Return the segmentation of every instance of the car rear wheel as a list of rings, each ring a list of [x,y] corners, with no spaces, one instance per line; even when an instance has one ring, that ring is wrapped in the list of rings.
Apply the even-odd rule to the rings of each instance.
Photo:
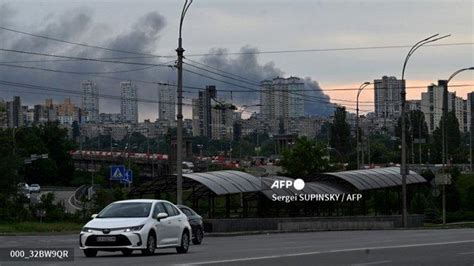
[[[194,235],[193,241],[192,239],[193,244],[198,245],[200,245],[202,242],[203,236],[203,232],[201,228],[197,228],[196,233]]]
[[[181,245],[178,247],[176,249],[178,253],[187,253],[189,248],[190,242],[189,234],[188,231],[184,231],[181,240]]]
[[[88,257],[95,257],[97,254],[97,250],[89,249],[84,249],[83,251],[85,256]]]
[[[142,253],[145,255],[150,255],[154,254],[156,247],[156,240],[155,236],[153,232],[150,232],[148,236],[147,242],[146,249],[142,249]]]
[[[123,251],[122,249],[122,254],[125,256],[130,256],[132,254],[133,250],[128,249],[124,249]]]

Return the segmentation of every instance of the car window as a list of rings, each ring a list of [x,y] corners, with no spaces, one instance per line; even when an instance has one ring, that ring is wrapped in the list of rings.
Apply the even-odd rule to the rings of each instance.
[[[179,212],[175,207],[168,203],[164,202],[163,205],[164,205],[169,216],[175,216],[179,214]]]
[[[180,208],[180,209],[185,215],[189,217],[190,216],[192,216],[191,212],[187,209],[185,208]]]
[[[155,205],[153,212],[152,218],[156,218],[157,214],[162,213],[167,213],[167,212],[164,207],[162,203],[161,202],[157,202]]]

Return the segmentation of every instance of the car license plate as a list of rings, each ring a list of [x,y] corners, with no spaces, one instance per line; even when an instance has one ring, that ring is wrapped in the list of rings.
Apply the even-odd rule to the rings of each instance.
[[[97,238],[97,242],[114,242],[116,241],[116,237],[114,236],[100,236],[98,237]]]

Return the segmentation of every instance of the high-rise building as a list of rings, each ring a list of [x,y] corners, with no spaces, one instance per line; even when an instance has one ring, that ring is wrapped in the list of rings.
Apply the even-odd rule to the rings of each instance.
[[[57,105],[57,120],[63,125],[72,125],[73,121],[79,122],[81,119],[81,110],[72,102],[70,98],[65,98],[63,103]]]
[[[6,103],[3,98],[0,98],[0,128],[6,128],[8,126],[7,115],[7,108]]]
[[[19,127],[23,126],[23,112],[21,102],[21,98],[18,96],[14,96],[14,97],[13,101],[9,102],[8,101],[6,105],[7,115],[8,127],[13,128]]]
[[[198,95],[198,99],[193,99],[192,104],[193,102],[193,136],[205,136],[212,139],[212,130],[211,126],[212,122],[212,104],[211,100],[216,97],[216,86],[206,86],[206,88],[204,91],[200,91]]]
[[[304,83],[300,78],[294,77],[286,78],[278,77],[272,80],[265,80],[261,82],[261,91],[260,95],[261,113],[264,119],[284,119],[302,117],[304,116]]]
[[[83,122],[92,123],[96,123],[100,121],[98,121],[99,115],[99,97],[97,84],[90,80],[86,80],[81,82],[81,87],[83,94],[82,105],[83,117]]]
[[[130,123],[134,123],[134,124],[138,123],[138,115],[137,92],[137,87],[130,81],[120,82],[121,88],[121,114],[123,122]]]
[[[443,114],[443,93],[446,80],[439,80],[437,85],[433,84],[428,86],[427,91],[422,93],[421,98],[421,110],[425,116],[425,120],[427,124],[430,135],[439,125]],[[455,102],[456,94],[449,91],[448,95],[448,112],[451,112],[455,107]]]
[[[158,90],[159,108],[159,113],[158,115],[159,119],[163,120],[174,121],[176,118],[176,106],[177,94],[176,87],[168,85],[159,85]]]
[[[215,107],[211,109],[211,114],[212,122],[211,120],[212,139],[217,140],[229,140],[233,139],[235,115],[234,108],[233,110],[232,105],[227,103],[228,104],[222,104]]]
[[[381,118],[393,120],[399,117],[401,113],[401,91],[404,85],[404,80],[399,80],[395,77],[382,76],[382,78],[374,81],[374,92],[375,110],[376,116]]]
[[[472,92],[467,94],[466,109],[466,127],[467,131],[472,132],[470,131],[474,129],[474,92]]]

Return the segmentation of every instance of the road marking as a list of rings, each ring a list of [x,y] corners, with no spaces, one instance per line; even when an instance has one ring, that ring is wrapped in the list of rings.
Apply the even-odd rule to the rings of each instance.
[[[392,262],[389,260],[386,260],[382,261],[377,261],[365,263],[351,264],[354,266],[358,266],[371,265],[382,264]]]
[[[474,254],[474,250],[473,252],[470,252],[458,253],[458,255],[463,255]]]
[[[419,247],[428,246],[434,246],[455,244],[468,243],[473,243],[474,240],[464,240],[462,241],[457,241],[441,242],[429,243],[411,244],[401,245],[387,246],[379,247],[381,246],[370,247],[356,248],[342,249],[322,251],[307,252],[299,253],[294,253],[278,255],[263,256],[257,257],[240,258],[234,259],[226,259],[222,260],[206,261],[190,263],[184,265],[191,265],[214,264],[218,264],[236,262],[240,262],[258,260],[273,259],[289,257],[305,256],[310,255],[325,254],[330,253],[349,252],[356,251],[375,250],[379,250],[401,248]]]

